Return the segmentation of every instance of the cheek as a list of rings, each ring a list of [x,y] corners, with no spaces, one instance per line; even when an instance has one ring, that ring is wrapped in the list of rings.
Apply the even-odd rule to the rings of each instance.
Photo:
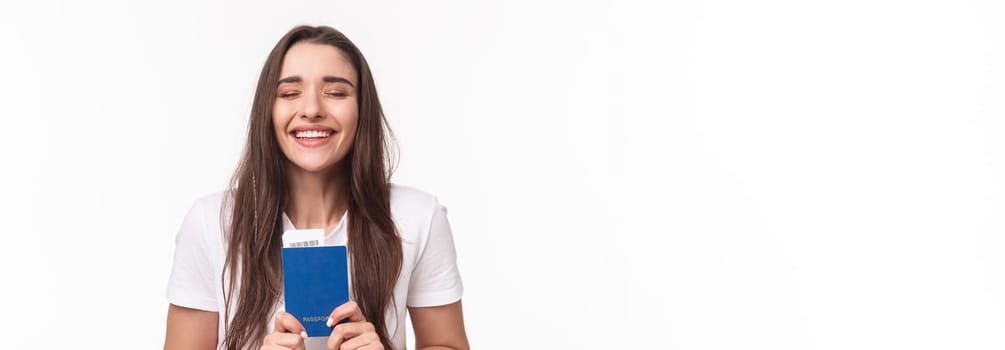
[[[286,134],[286,130],[292,118],[293,112],[290,107],[278,101],[274,104],[272,111],[272,121],[276,136],[282,146],[283,145],[282,141]]]
[[[273,105],[272,115],[273,123],[278,127],[284,127],[288,122],[290,118],[291,112],[290,107],[283,103],[278,101]]]
[[[349,135],[354,135],[358,124],[358,113],[357,108],[353,105],[354,106],[343,108],[339,113],[335,114],[338,122]]]
[[[351,121],[348,121],[342,125],[346,125],[345,130],[346,134],[348,137],[348,143],[351,145],[355,143],[355,137],[357,133],[358,125],[357,120],[354,116]]]

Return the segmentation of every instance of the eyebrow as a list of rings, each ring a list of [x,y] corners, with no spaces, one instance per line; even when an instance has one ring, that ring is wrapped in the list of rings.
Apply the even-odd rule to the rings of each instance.
[[[354,87],[354,85],[347,79],[341,77],[335,76],[325,76],[321,79],[326,83],[344,83]],[[277,86],[285,83],[299,83],[304,80],[299,76],[290,76],[279,80]]]

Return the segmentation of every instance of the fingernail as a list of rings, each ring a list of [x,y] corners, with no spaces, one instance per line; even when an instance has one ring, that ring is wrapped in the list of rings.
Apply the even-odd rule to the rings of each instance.
[[[327,327],[332,327],[333,325],[333,321],[331,317],[329,317],[326,323]]]
[[[300,334],[302,338],[307,339],[308,337],[308,335],[306,331],[302,331]]]

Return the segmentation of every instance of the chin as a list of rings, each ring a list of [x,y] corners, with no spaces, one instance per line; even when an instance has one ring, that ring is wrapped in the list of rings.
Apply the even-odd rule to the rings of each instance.
[[[310,160],[300,160],[302,161],[291,160],[291,164],[296,168],[302,171],[313,173],[319,173],[326,172],[334,168],[338,163],[333,161],[322,161],[322,162]]]
[[[321,173],[331,169],[333,167],[330,165],[315,165],[311,164],[309,165],[305,164],[303,165],[294,163],[295,167],[303,171],[311,173]]]

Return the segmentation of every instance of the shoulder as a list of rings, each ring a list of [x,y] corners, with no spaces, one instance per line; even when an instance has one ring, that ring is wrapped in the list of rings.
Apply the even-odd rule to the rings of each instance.
[[[182,229],[179,233],[179,239],[185,239],[186,235],[190,239],[213,246],[219,245],[222,238],[222,233],[230,215],[229,211],[231,200],[231,191],[227,190],[212,193],[201,196],[195,199],[186,215]]]
[[[230,208],[232,190],[225,190],[206,194],[196,199],[192,205],[191,211],[198,211],[205,220],[208,227],[220,226],[222,222],[213,222],[218,221],[230,215],[224,210]]]
[[[219,192],[198,197],[191,205],[176,236],[173,268],[170,276],[168,290],[168,299],[173,304],[185,307],[215,312],[222,310],[215,288],[222,288],[218,283],[221,275],[224,258],[221,229],[221,212],[227,192]]]
[[[390,204],[393,210],[406,211],[410,213],[421,211],[431,211],[438,203],[437,197],[432,194],[413,187],[392,183],[390,186]]]
[[[232,190],[225,190],[206,194],[197,198],[192,207],[199,207],[207,210],[211,210],[219,212],[223,207],[225,205],[224,200],[230,200]]]
[[[428,234],[429,229],[434,213],[446,210],[435,195],[412,187],[396,184],[391,184],[390,191],[390,204],[393,217],[403,239],[415,239]]]

